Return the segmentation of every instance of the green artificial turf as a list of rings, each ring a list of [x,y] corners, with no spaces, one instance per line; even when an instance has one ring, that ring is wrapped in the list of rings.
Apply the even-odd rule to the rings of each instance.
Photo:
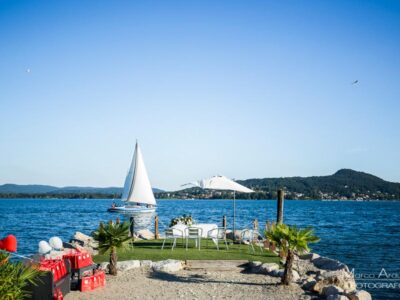
[[[260,251],[260,248],[255,246],[255,254],[248,245],[236,244],[228,244],[229,250],[226,250],[223,243],[220,244],[220,250],[218,251],[211,240],[208,241],[208,246],[206,248],[207,240],[203,239],[201,242],[201,250],[194,248],[194,242],[190,241],[187,252],[181,239],[177,241],[177,246],[171,251],[171,242],[167,240],[164,250],[161,250],[163,240],[138,241],[133,243],[133,246],[131,246],[118,250],[118,260],[148,260],[157,261],[169,259],[186,260],[242,260],[268,262],[272,262],[279,263],[279,258],[273,253],[267,250]],[[94,259],[96,263],[109,261],[109,255],[107,253],[103,255],[96,255]]]

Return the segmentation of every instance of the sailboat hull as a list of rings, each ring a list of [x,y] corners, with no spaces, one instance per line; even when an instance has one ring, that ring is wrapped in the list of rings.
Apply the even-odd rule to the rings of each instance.
[[[146,207],[142,207],[138,206],[137,207],[121,206],[116,206],[118,207],[113,207],[108,209],[108,212],[128,213],[150,213],[155,212],[156,208],[154,207],[150,208]]]

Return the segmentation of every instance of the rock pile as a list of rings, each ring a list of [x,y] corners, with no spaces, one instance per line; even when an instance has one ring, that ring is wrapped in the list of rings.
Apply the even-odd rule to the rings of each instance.
[[[81,250],[85,250],[91,254],[92,255],[97,255],[98,253],[98,242],[93,239],[93,237],[84,234],[80,232],[76,232],[73,236],[71,240],[71,245],[77,249]]]
[[[169,273],[173,273],[179,271],[183,269],[183,262],[176,260],[169,259],[163,261],[153,262],[149,260],[130,260],[117,262],[117,269],[119,272],[123,272],[138,268],[144,268],[151,269],[155,272]],[[108,271],[109,262],[104,262],[100,264],[100,269]]]
[[[296,255],[293,267],[293,283],[297,283],[305,290],[316,294],[321,298],[325,298],[328,300],[370,300],[371,296],[368,292],[355,290],[357,286],[352,273],[350,273],[349,268],[344,264],[336,260],[320,256],[314,253],[311,253],[298,257]],[[272,263],[263,263],[257,262],[249,262],[249,272],[263,274],[275,277],[282,277],[284,270],[280,268],[278,264]]]

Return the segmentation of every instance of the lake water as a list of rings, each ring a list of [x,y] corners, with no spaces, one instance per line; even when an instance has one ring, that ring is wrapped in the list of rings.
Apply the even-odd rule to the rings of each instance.
[[[312,225],[321,239],[320,243],[311,245],[314,252],[342,261],[355,270],[356,275],[365,274],[369,277],[376,277],[384,270],[392,279],[383,281],[384,273],[380,279],[359,280],[356,282],[369,284],[368,291],[377,299],[400,299],[400,202],[362,202],[286,201],[284,209],[284,222],[302,227]],[[59,236],[68,241],[76,230],[89,234],[98,226],[99,222],[115,219],[118,215],[105,212],[113,200],[83,200],[1,199],[0,204],[0,237],[10,234],[16,235],[18,240],[18,253],[26,255],[35,253],[40,240],[47,240],[52,236]],[[167,226],[172,218],[185,214],[192,215],[197,222],[222,224],[222,215],[228,216],[228,226],[232,226],[232,200],[160,200],[157,210],[160,220],[160,230]],[[258,218],[261,227],[267,220],[276,220],[276,200],[236,200],[236,228],[250,228],[253,219]],[[153,226],[153,215],[137,220],[137,226]]]

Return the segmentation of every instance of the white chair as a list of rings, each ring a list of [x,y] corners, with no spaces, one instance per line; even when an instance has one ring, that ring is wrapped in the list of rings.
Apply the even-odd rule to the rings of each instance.
[[[252,229],[244,229],[241,233],[241,242],[247,241],[248,242],[248,246],[252,248],[252,252],[255,253],[254,244],[258,245],[260,249],[261,252],[263,252],[263,248],[262,243],[263,240],[262,237],[259,232]]]
[[[186,230],[185,237],[186,235],[186,251],[188,248],[188,243],[190,239],[195,240],[195,245],[200,251],[202,232],[202,228],[192,227],[187,227]]]
[[[219,242],[222,241],[225,243],[226,249],[227,250],[228,250],[228,246],[226,236],[226,229],[222,227],[218,227],[220,228],[215,228],[207,232],[207,249],[208,247],[208,240],[211,239],[212,239],[216,246],[217,250],[219,250]]]
[[[178,238],[181,238],[183,241],[183,231],[179,229],[173,228],[175,229],[170,228],[166,230],[165,231],[165,235],[163,243],[161,249],[162,251],[164,248],[164,246],[167,239],[173,240],[172,246],[171,249],[172,251],[176,246],[176,242]]]

